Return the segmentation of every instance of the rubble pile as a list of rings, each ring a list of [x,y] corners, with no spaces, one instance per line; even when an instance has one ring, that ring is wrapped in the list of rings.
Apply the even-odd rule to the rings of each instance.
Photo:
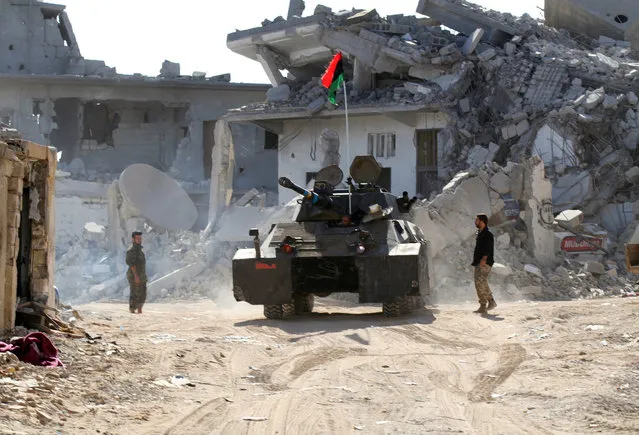
[[[424,200],[417,203],[411,213],[413,222],[417,223],[430,241],[435,264],[435,280],[434,301],[445,302],[468,299],[470,290],[473,286],[472,259],[475,229],[472,225],[476,214],[483,211],[490,216],[489,225],[495,237],[495,262],[491,279],[496,295],[503,300],[531,299],[536,300],[558,300],[615,295],[627,295],[634,291],[634,280],[625,271],[624,243],[632,236],[632,223],[619,239],[609,239],[608,232],[596,224],[584,224],[582,211],[569,211],[553,217],[550,182],[544,176],[543,163],[539,157],[534,157],[521,164],[510,163],[504,168],[493,162],[459,174],[431,201]]]
[[[593,215],[606,203],[638,200],[639,196],[631,187],[639,181],[637,149],[639,138],[637,83],[639,65],[627,43],[603,37],[598,41],[587,38],[573,39],[567,31],[554,29],[526,15],[519,17],[486,10],[467,2],[440,0],[428,4],[417,12],[440,19],[434,4],[444,7],[464,7],[466,18],[439,22],[426,18],[398,15],[381,18],[375,10],[356,10],[333,13],[330,8],[318,7],[313,17],[321,24],[320,42],[326,49],[343,51],[345,58],[346,86],[351,107],[413,105],[435,105],[450,117],[449,127],[445,132],[447,140],[438,172],[443,185],[459,172],[494,160],[503,165],[536,153],[543,158],[556,191],[555,212],[576,207],[589,208],[588,215]],[[318,74],[311,79],[305,78],[310,71],[321,71],[323,65],[310,58],[306,64],[275,53],[273,57],[279,68],[292,72],[284,82],[272,89],[265,102],[243,107],[239,111],[256,112],[305,110],[311,113],[334,108],[326,99],[327,90],[322,87]],[[376,74],[374,87],[360,83],[368,80],[362,69]],[[337,105],[342,104],[343,94],[337,93]],[[288,22],[293,27],[299,18],[291,18]]]

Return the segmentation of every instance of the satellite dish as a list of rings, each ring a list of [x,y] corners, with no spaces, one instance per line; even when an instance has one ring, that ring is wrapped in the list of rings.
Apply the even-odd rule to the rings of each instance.
[[[343,179],[343,171],[336,165],[332,165],[326,167],[322,169],[315,175],[314,179],[317,181],[323,181],[329,184],[334,187],[341,183]]]
[[[356,156],[351,165],[350,170],[351,178],[358,183],[364,183],[373,184],[377,182],[382,172],[382,168],[373,156],[368,155],[364,156]]]
[[[174,179],[162,172],[146,164],[133,164],[125,169],[122,173],[119,180],[120,189],[123,196],[129,203],[139,211],[141,215],[157,226],[170,231],[191,229],[198,218],[198,212],[190,197]]]

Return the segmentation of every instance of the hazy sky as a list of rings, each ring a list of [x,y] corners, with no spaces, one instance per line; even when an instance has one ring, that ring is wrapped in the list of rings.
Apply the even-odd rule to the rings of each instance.
[[[269,82],[259,63],[234,53],[225,46],[227,33],[261,26],[262,21],[267,18],[271,20],[280,15],[286,17],[288,9],[288,0],[122,0],[59,0],[55,3],[67,4],[67,8],[82,54],[85,58],[105,60],[108,66],[116,67],[118,72],[125,74],[140,73],[153,76],[158,75],[163,61],[168,60],[180,63],[182,75],[189,75],[194,71],[202,71],[210,75],[230,73],[232,81],[262,83]],[[334,11],[354,8],[363,9],[376,8],[381,16],[396,14],[416,15],[417,0],[337,0],[307,1],[304,16],[311,15],[318,3],[331,7]],[[475,2],[485,7],[519,15],[527,13],[536,18],[542,18],[543,0],[479,0]]]

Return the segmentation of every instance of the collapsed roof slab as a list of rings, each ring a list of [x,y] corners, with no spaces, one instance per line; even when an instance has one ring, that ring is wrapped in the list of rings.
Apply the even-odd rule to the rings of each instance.
[[[545,0],[544,12],[546,24],[556,28],[562,28],[574,34],[583,34],[595,38],[606,36],[618,40],[623,40],[625,32],[629,30],[632,24],[639,20],[639,4],[634,0],[611,0],[607,1],[595,0]]]
[[[266,26],[235,32],[227,35],[227,46],[231,51],[257,61],[259,46],[267,46],[272,50],[285,57],[286,67],[299,67],[315,62],[323,62],[331,58],[331,51],[320,43],[324,29],[320,22],[322,16],[313,16],[309,17],[273,23]]]
[[[470,36],[478,27],[486,30],[481,40],[495,44],[500,45],[511,39],[514,35],[518,34],[517,30],[484,14],[475,11],[465,6],[461,3],[448,0],[419,0],[418,6],[416,12],[427,16],[440,22],[445,26]]]

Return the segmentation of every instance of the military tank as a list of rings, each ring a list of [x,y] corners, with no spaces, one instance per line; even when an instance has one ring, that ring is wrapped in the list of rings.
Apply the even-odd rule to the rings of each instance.
[[[433,278],[430,246],[419,227],[408,221],[408,214],[416,199],[409,197],[406,191],[398,198],[376,184],[382,172],[381,165],[371,156],[358,156],[353,160],[347,182],[342,185],[343,173],[337,165],[326,167],[316,174],[312,190],[308,190],[283,177],[278,180],[280,185],[299,194],[294,221],[274,223],[262,241],[258,229],[250,229],[249,234],[254,240],[254,248],[238,249],[232,261],[233,290],[235,299],[254,305],[263,305],[265,318],[282,319],[313,311],[314,297],[325,297],[335,293],[358,293],[360,303],[381,303],[383,312],[387,317],[396,317],[423,307],[433,285]]]

